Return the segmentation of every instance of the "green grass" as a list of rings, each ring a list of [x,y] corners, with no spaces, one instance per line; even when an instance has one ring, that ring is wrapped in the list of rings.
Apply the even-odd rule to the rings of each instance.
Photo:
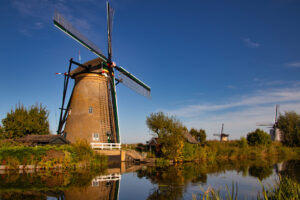
[[[273,143],[269,145],[264,145],[250,146],[246,144],[239,140],[235,141],[225,142],[213,141],[209,141],[204,145],[197,145],[185,143],[183,155],[185,161],[194,161],[207,162],[211,163],[217,160],[221,160],[228,161],[232,160],[253,159],[271,160],[275,160],[279,158],[289,159],[296,158],[300,156],[300,148],[294,148],[286,147],[278,143]]]
[[[90,146],[86,141],[79,141],[74,144],[70,145],[64,145],[58,146],[50,145],[31,147],[19,145],[2,145],[0,148],[0,165],[7,165],[13,169],[17,169],[19,165],[30,165],[41,166],[47,169],[52,168],[56,166],[61,166],[66,169],[73,168],[92,167],[103,166],[107,164],[107,157],[103,155],[100,155],[93,151]]]

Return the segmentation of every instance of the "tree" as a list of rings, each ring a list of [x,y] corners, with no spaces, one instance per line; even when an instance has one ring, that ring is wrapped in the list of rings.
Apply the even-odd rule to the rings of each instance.
[[[278,127],[283,135],[283,143],[288,146],[300,146],[300,115],[293,111],[289,111],[291,112],[287,112],[283,115],[280,115],[279,119],[278,120]]]
[[[204,144],[206,140],[206,131],[203,129],[198,130],[194,128],[190,128],[192,129],[189,131],[191,135],[195,137],[196,140],[202,144]]]
[[[271,166],[251,166],[249,169],[249,175],[252,176],[257,177],[261,182],[264,179],[268,178],[271,174],[272,176],[273,170],[272,172],[273,167]]]
[[[179,120],[172,116],[170,117],[166,115],[162,112],[157,112],[159,113],[153,113],[148,117],[147,118],[146,123],[148,127],[152,132],[156,134],[158,138],[158,142],[160,146],[161,152],[160,152],[164,158],[176,161],[180,161],[182,159],[182,155],[184,143],[183,131],[185,128]]]
[[[4,138],[4,131],[2,126],[0,126],[0,139]]]
[[[2,121],[4,132],[4,137],[9,139],[12,138],[16,138],[31,134],[38,134],[40,135],[49,134],[49,126],[48,117],[49,113],[44,106],[38,104],[31,106],[29,109],[25,108],[22,104],[18,104],[14,110],[12,109]]]
[[[271,139],[270,135],[262,130],[258,129],[257,129],[253,132],[251,132],[247,134],[247,140],[249,145],[266,145],[271,143]]]

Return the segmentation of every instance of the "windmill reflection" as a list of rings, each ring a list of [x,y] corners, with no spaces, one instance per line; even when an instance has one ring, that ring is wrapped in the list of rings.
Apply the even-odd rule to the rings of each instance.
[[[81,200],[85,199],[94,200],[98,199],[97,200],[101,199],[106,200],[114,200],[119,199],[119,194],[120,184],[121,174],[115,173],[114,174],[104,175],[95,177],[91,182],[91,184],[82,188],[79,188],[75,187],[65,191],[64,194],[64,199],[69,200]]]

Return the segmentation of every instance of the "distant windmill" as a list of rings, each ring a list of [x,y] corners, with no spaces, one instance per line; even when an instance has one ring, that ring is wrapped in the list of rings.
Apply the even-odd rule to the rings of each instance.
[[[79,139],[84,139],[88,141],[93,148],[120,148],[121,143],[119,134],[118,111],[117,107],[116,84],[121,83],[146,97],[150,97],[151,88],[119,65],[118,67],[112,60],[112,48],[111,37],[113,10],[107,2],[107,26],[108,48],[108,57],[104,56],[99,48],[91,42],[71,25],[62,15],[56,12],[54,16],[54,25],[75,40],[95,54],[99,57],[83,64],[76,62],[71,59],[69,65],[68,72],[64,73],[64,82],[63,97],[59,122],[57,133],[65,136],[70,142],[74,142]],[[65,102],[69,78],[75,79],[75,83],[66,107]],[[79,66],[71,71],[72,64]],[[118,78],[115,77],[117,71],[118,73]]]
[[[278,127],[278,118],[279,110],[279,106],[280,105],[276,104],[275,113],[275,122],[273,123],[256,123],[256,126],[266,126],[267,128],[271,128],[270,131],[270,135],[272,140],[275,141],[281,141],[282,139],[282,135],[280,129]]]
[[[220,134],[214,134],[212,135],[220,137],[220,141],[228,141],[228,138],[229,134],[226,134],[222,131],[224,131],[224,125],[222,122],[222,126]]]

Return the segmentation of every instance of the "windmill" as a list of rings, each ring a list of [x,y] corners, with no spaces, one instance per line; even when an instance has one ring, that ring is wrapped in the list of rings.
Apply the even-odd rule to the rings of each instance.
[[[93,148],[120,148],[121,141],[120,141],[118,117],[116,90],[116,84],[121,83],[142,95],[150,97],[151,88],[122,67],[115,64],[112,60],[112,49],[111,28],[114,11],[107,1],[107,29],[108,57],[104,56],[101,50],[78,31],[59,13],[55,12],[53,21],[55,26],[95,54],[99,57],[82,64],[70,59],[68,70],[64,75],[64,85],[61,110],[57,134],[63,135],[72,143],[79,139],[85,139],[90,143]],[[67,91],[70,77],[75,80],[74,86],[67,104],[65,107]],[[72,65],[76,65],[77,69],[71,70]],[[116,72],[118,75],[116,78]]]
[[[220,137],[220,141],[228,141],[228,138],[229,134],[226,134],[222,131],[224,131],[224,125],[222,122],[222,126],[220,134],[213,134],[213,136],[216,136]]]
[[[256,123],[257,126],[267,126],[265,127],[270,128],[270,135],[272,140],[275,141],[281,141],[282,139],[282,135],[280,129],[278,127],[278,118],[279,110],[279,106],[280,105],[276,104],[275,113],[275,122],[273,123]]]

